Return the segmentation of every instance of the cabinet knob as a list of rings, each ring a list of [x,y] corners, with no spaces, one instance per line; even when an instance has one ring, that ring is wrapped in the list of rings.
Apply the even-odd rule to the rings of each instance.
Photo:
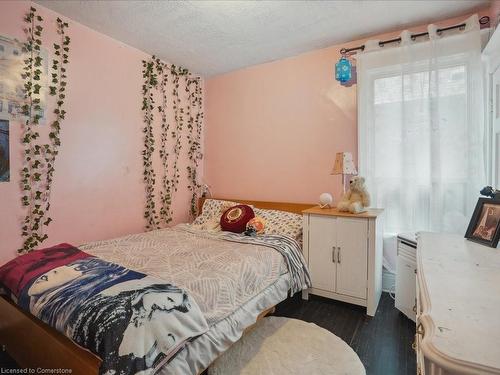
[[[338,247],[337,260],[337,261],[340,265],[341,261],[341,255],[340,257],[341,251],[341,247]]]
[[[332,261],[333,263],[337,262],[335,260],[335,246],[332,246]]]

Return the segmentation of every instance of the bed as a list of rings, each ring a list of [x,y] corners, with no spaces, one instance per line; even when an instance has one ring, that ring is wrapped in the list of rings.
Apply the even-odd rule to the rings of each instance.
[[[231,241],[222,241],[214,235],[189,226],[181,226],[165,231],[155,231],[144,234],[137,234],[106,241],[99,241],[79,246],[82,250],[110,262],[115,262],[134,270],[143,271],[161,279],[166,278],[189,291],[200,307],[209,325],[208,332],[190,341],[167,363],[158,370],[157,374],[199,374],[235,342],[260,319],[272,311],[275,305],[287,298],[289,291],[290,277],[284,257],[280,253],[269,247],[252,243],[242,243]],[[101,361],[98,357],[74,343],[58,332],[19,308],[3,296],[0,300],[0,339],[11,356],[23,367],[72,369],[72,374],[97,374]],[[252,205],[257,208],[271,209],[297,213],[313,205],[301,204],[236,200],[241,203]],[[168,256],[162,256],[162,247],[166,243],[170,244]],[[203,207],[204,199],[200,199],[199,206]]]

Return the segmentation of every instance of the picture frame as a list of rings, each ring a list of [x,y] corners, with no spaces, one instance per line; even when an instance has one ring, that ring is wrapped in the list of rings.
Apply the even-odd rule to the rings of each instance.
[[[484,198],[479,198],[475,208],[473,214],[466,232],[465,237],[470,240],[490,247],[496,248],[500,238],[500,199]]]
[[[0,35],[0,119],[14,121],[22,118],[22,107],[25,103],[25,94],[24,83],[22,76],[24,65],[24,60],[29,57],[26,52],[23,43],[16,39],[6,35]],[[42,66],[39,68],[42,72],[39,83],[41,85],[39,98],[41,109],[37,112],[40,115],[39,124],[42,125],[46,124],[46,102],[49,89],[49,51],[45,48],[41,48],[39,55],[42,59]]]
[[[9,120],[4,120],[0,118],[0,182],[10,182],[10,159],[9,144],[10,146],[9,137]]]

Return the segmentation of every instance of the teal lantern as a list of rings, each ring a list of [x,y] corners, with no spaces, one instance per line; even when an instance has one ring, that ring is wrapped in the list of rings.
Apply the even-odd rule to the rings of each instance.
[[[351,79],[352,75],[352,66],[351,62],[347,59],[345,55],[342,55],[342,56],[335,66],[335,79],[341,83],[343,83],[347,82]]]

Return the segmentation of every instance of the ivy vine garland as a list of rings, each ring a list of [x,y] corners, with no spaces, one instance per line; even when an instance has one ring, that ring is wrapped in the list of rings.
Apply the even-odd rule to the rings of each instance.
[[[187,167],[187,172],[189,183],[188,187],[192,194],[190,205],[190,213],[193,218],[197,214],[197,205],[198,193],[201,185],[198,183],[197,172],[199,166],[199,162],[202,158],[201,149],[201,136],[203,117],[203,108],[201,83],[199,78],[189,79],[186,89],[188,96],[188,128],[190,131],[188,137],[188,141],[189,147],[188,152],[188,156],[191,163]],[[194,110],[196,114],[192,114]]]
[[[52,63],[52,77],[48,95],[56,96],[56,107],[53,112],[56,119],[50,124],[49,143],[41,143],[38,128],[43,110],[41,106],[42,72],[43,59],[41,55],[43,27],[40,23],[44,20],[37,12],[36,8],[31,7],[24,20],[27,25],[25,30],[27,40],[22,47],[28,56],[24,61],[22,77],[24,81],[25,103],[21,108],[21,112],[25,117],[21,141],[24,148],[23,154],[24,158],[21,173],[22,204],[27,211],[22,227],[23,247],[17,251],[22,253],[31,251],[48,238],[44,230],[52,220],[48,215],[50,208],[50,194],[55,170],[54,166],[59,147],[61,143],[60,138],[61,121],[65,118],[64,101],[67,82],[66,67],[68,63],[70,39],[66,34],[68,24],[57,18],[57,31],[60,37],[60,44],[55,43],[53,47],[54,59]]]
[[[39,23],[43,20],[41,16],[36,16],[36,9],[32,7],[24,19],[28,26],[26,30],[27,38],[23,49],[30,55],[24,61],[23,75],[26,102],[22,107],[22,113],[26,118],[23,129],[22,140],[24,148],[24,166],[21,172],[21,184],[24,194],[22,198],[22,204],[27,207],[28,211],[23,223],[22,235],[25,239],[21,251],[28,251],[46,239],[46,235],[39,235],[43,214],[41,210],[42,204],[42,192],[33,186],[41,181],[41,174],[38,170],[42,167],[40,146],[32,144],[40,137],[36,127],[40,119],[40,88],[42,58],[40,54],[41,39],[43,27]]]
[[[187,70],[181,69],[172,64],[171,69],[171,73],[173,76],[173,89],[172,93],[173,97],[173,109],[176,128],[172,133],[172,136],[175,140],[174,151],[173,174],[171,182],[173,192],[177,192],[177,189],[180,178],[180,172],[178,166],[179,157],[182,147],[182,133],[184,126],[184,109],[182,106],[182,102],[179,94],[180,78],[183,75],[187,74]]]
[[[143,177],[146,187],[146,203],[144,217],[146,220],[146,229],[151,230],[159,227],[159,220],[156,212],[156,208],[154,188],[156,175],[154,171],[152,158],[154,151],[155,142],[153,132],[153,126],[154,114],[153,116],[154,103],[153,90],[157,84],[157,77],[154,71],[154,61],[143,61],[143,77],[145,81],[142,88],[143,99],[142,106],[144,125],[144,148],[142,153],[144,168]]]
[[[155,60],[157,72],[161,79],[159,83],[159,91],[160,89],[162,99],[161,106],[158,106],[158,110],[161,116],[161,133],[160,148],[159,152],[163,168],[162,181],[162,186],[163,190],[160,191],[161,206],[160,209],[160,216],[167,225],[172,219],[172,211],[171,207],[172,201],[172,195],[171,182],[168,177],[169,174],[168,159],[169,154],[168,149],[168,134],[170,126],[168,122],[167,113],[168,99],[167,94],[168,70],[164,68],[164,65],[159,58]]]
[[[202,157],[201,150],[201,132],[203,116],[202,91],[200,78],[194,77],[187,69],[173,65],[166,64],[153,55],[149,61],[143,60],[143,74],[144,82],[142,92],[143,96],[144,140],[143,158],[146,195],[146,201],[144,215],[147,230],[158,229],[163,224],[167,224],[172,221],[172,202],[173,194],[177,191],[181,176],[179,164],[182,148],[184,131],[187,123],[188,157],[187,175],[189,182],[188,187],[192,194],[190,212],[193,217],[196,213],[196,207],[197,195],[200,185],[197,180],[197,170]],[[153,157],[155,150],[155,142],[153,130],[154,123],[155,91],[160,98],[157,108],[160,118],[160,126],[161,132],[159,153],[163,170],[161,175],[160,198],[161,205],[157,214],[155,193],[156,181],[156,175],[153,165]],[[168,111],[171,107],[174,121],[172,129],[168,120]],[[183,100],[181,93],[182,86],[188,96]],[[168,87],[172,88],[169,107]],[[172,150],[173,156],[169,152],[169,145]],[[172,145],[168,144],[171,139]]]

